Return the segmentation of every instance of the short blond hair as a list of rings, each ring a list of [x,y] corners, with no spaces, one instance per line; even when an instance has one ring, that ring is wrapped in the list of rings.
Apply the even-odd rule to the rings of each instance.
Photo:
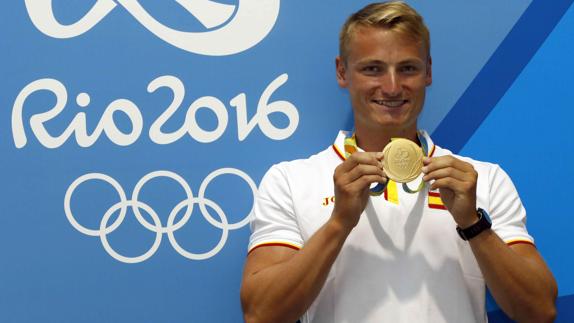
[[[388,1],[390,2],[374,3],[370,4],[351,15],[346,21],[341,30],[339,40],[339,55],[345,63],[349,54],[349,44],[357,27],[369,27],[382,28],[398,32],[407,36],[411,37],[416,41],[420,41],[430,57],[430,33],[420,14],[407,4],[401,1]]]

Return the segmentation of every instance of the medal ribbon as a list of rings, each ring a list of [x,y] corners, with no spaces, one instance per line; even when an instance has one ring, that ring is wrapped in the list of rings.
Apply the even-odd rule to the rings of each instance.
[[[345,157],[347,158],[359,150],[357,145],[355,133],[353,133],[351,137],[345,137],[344,143]],[[421,145],[421,148],[424,156],[431,157],[429,156],[428,143],[426,138],[421,132],[417,132],[417,137]],[[379,196],[383,193],[385,189],[387,184],[379,183],[374,187],[370,188],[370,196]],[[416,193],[422,190],[426,184],[422,180],[416,190],[411,190],[406,183],[402,183],[403,190],[408,193]]]

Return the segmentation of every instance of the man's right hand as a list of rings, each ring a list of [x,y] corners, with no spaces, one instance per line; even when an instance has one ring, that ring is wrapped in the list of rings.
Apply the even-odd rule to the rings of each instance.
[[[356,152],[335,169],[334,177],[335,189],[335,205],[330,219],[306,241],[302,249],[296,251],[284,246],[266,246],[253,250],[248,256],[245,266],[241,291],[241,298],[245,322],[294,322],[306,312],[322,289],[330,270],[351,230],[356,226],[369,198],[369,186],[376,182],[386,183],[387,179],[382,169],[382,153]]]
[[[339,223],[344,227],[350,230],[354,228],[358,222],[361,214],[365,208],[369,197],[369,188],[372,183],[385,183],[389,180],[384,173],[382,164],[383,152],[357,152],[353,154],[335,169],[334,175],[335,197],[335,204],[331,219]]]

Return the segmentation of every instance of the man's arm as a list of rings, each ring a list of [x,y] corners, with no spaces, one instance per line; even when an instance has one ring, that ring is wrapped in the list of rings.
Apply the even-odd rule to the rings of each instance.
[[[539,254],[531,244],[517,244],[510,246],[506,245],[494,231],[488,229],[469,241],[472,250],[478,263],[487,285],[496,301],[506,314],[513,319],[520,322],[552,322],[556,315],[555,302],[557,291],[556,283],[551,273]],[[476,214],[476,188],[478,175],[471,164],[462,161],[450,156],[444,156],[425,159],[424,176],[425,181],[435,180],[430,189],[439,189],[443,201],[459,227],[466,228],[477,222],[478,218]]]
[[[301,250],[296,251],[286,247],[274,246],[266,246],[253,250],[247,257],[241,289],[241,300],[246,322],[294,322],[305,313],[320,292],[331,268],[351,230],[356,226],[369,198],[369,185],[374,182],[386,182],[380,161],[382,153],[355,153],[336,168],[334,176],[335,190],[335,204],[331,217],[305,244]]]
[[[555,300],[557,296],[557,288],[555,280],[535,247],[531,244],[521,243],[508,246],[491,230],[487,230],[469,241],[471,247],[488,287],[497,303],[509,317],[519,322],[553,322],[556,315]]]
[[[241,297],[245,321],[249,323],[254,322],[288,322],[293,323],[302,316],[318,295],[327,277],[328,273],[344,242],[349,231],[338,225],[333,221],[329,221],[314,234],[301,250],[297,251],[286,247],[276,246],[266,246],[253,250],[248,256],[245,266],[241,291]]]

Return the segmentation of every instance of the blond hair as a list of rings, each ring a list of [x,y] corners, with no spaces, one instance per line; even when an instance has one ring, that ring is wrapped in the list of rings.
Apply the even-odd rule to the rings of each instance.
[[[407,36],[411,37],[416,41],[420,41],[430,57],[430,34],[428,29],[424,23],[423,18],[412,7],[401,1],[388,1],[390,2],[374,3],[370,4],[353,14],[347,19],[341,30],[339,40],[339,55],[345,63],[349,54],[349,44],[357,27],[371,27],[382,28],[398,32]]]

